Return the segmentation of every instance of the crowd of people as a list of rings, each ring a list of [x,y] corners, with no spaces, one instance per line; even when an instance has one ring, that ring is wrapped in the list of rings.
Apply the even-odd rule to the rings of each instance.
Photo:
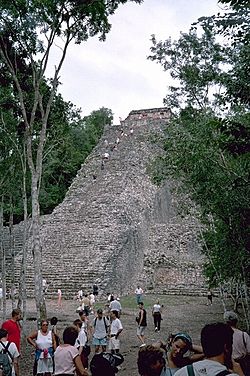
[[[239,363],[232,360],[233,332],[229,325],[221,322],[204,325],[201,331],[201,344],[200,349],[193,345],[190,336],[185,333],[177,333],[167,347],[162,343],[147,345],[139,350],[138,361],[138,371],[141,376],[206,376],[223,376],[230,374],[233,376],[239,375],[240,376],[246,375],[249,373],[244,373]],[[187,355],[187,353],[193,354],[195,355]]]
[[[27,337],[28,344],[34,347],[34,355],[33,376],[88,376],[114,376],[119,370],[124,360],[121,347],[120,338],[124,329],[122,321],[123,314],[122,307],[119,297],[112,293],[108,293],[106,301],[101,309],[99,302],[97,310],[95,306],[97,294],[85,294],[79,289],[77,296],[79,305],[76,311],[79,317],[64,329],[62,333],[58,333],[57,324],[58,320],[55,316],[49,320],[42,320],[38,329],[31,332]],[[136,317],[137,337],[139,341],[137,363],[139,376],[224,376],[228,374],[243,376],[249,376],[250,336],[237,328],[238,318],[237,313],[227,310],[224,315],[224,321],[205,325],[201,331],[201,345],[195,345],[188,333],[181,332],[170,335],[166,341],[159,340],[148,344],[146,336],[149,315],[151,314],[155,332],[160,333],[163,307],[157,298],[150,311],[145,308],[143,300],[143,291],[139,285],[135,290],[135,303],[138,307],[138,312]],[[21,335],[21,331],[19,323],[22,318],[22,312],[18,309],[13,309],[11,319],[3,322],[0,331],[0,371],[2,358],[7,357],[11,368],[10,373],[3,373],[4,376],[20,376],[19,366]]]

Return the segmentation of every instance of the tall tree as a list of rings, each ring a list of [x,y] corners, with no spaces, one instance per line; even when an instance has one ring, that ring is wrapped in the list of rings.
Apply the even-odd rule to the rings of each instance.
[[[168,86],[168,92],[164,100],[165,105],[170,107],[173,112],[174,108],[178,111],[188,105],[200,109],[204,109],[212,108],[215,110],[219,100],[221,98],[223,65],[228,64],[228,47],[224,46],[217,42],[214,34],[209,28],[204,26],[204,31],[200,37],[197,31],[194,27],[187,33],[181,33],[179,40],[172,40],[170,36],[166,41],[157,41],[153,34],[151,41],[152,41],[151,54],[148,58],[162,65],[165,71],[168,72],[173,81],[173,85]]]
[[[3,307],[1,307],[3,310],[3,322],[6,318],[6,267],[5,269],[6,261],[6,256],[5,249],[3,243],[3,196],[1,197],[0,206],[0,251],[1,271],[2,269],[1,278],[1,283],[3,298],[3,303],[2,301]]]
[[[157,162],[155,181],[160,182],[168,173],[183,183],[183,188],[187,190],[200,209],[200,216],[203,224],[201,235],[206,256],[205,272],[211,285],[216,286],[233,287],[231,291],[234,297],[241,295],[241,302],[244,308],[247,325],[249,325],[248,314],[249,310],[247,288],[250,284],[249,243],[249,205],[250,195],[249,184],[250,158],[249,105],[246,87],[249,83],[244,83],[244,68],[248,72],[249,57],[245,56],[248,48],[242,41],[240,46],[234,43],[226,45],[217,45],[215,35],[218,29],[214,29],[210,19],[203,18],[201,22],[203,29],[203,35],[198,37],[196,30],[193,26],[188,34],[181,34],[178,41],[157,42],[153,36],[150,58],[159,62],[174,80],[175,86],[170,87],[165,102],[175,107],[176,113],[166,130],[165,149],[165,156]],[[208,96],[208,88],[212,90]]]
[[[95,35],[99,35],[100,40],[104,40],[111,27],[107,17],[115,12],[119,5],[127,2],[127,0],[103,1],[78,1],[48,0],[44,1],[38,0],[17,0],[12,2],[2,1],[0,5],[0,55],[9,73],[17,91],[21,113],[26,135],[27,145],[27,158],[31,173],[32,211],[32,223],[33,243],[32,247],[34,262],[35,288],[36,306],[39,318],[47,315],[42,290],[42,274],[41,270],[42,252],[39,233],[40,223],[39,191],[42,173],[43,152],[46,139],[47,123],[53,100],[59,84],[59,74],[67,53],[68,46],[74,41],[78,44]],[[48,96],[44,95],[44,79],[51,51],[58,41],[60,45],[61,55],[50,83],[50,92]],[[30,97],[25,95],[23,87],[26,83],[22,81],[22,76],[15,58],[17,54],[23,56],[23,60],[29,67],[31,72],[29,84],[33,87]],[[142,0],[132,0],[138,4]]]

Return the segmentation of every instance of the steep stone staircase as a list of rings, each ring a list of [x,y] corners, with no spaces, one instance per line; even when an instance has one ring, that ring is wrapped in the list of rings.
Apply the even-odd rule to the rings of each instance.
[[[106,127],[103,137],[82,166],[72,184],[63,202],[49,215],[42,218],[43,222],[41,233],[43,248],[43,259],[42,263],[43,275],[49,285],[48,295],[55,296],[59,287],[65,297],[73,297],[80,288],[90,292],[94,283],[98,285],[101,293],[112,291],[121,294],[132,293],[138,282],[147,288],[159,292],[168,292],[177,288],[181,291],[202,291],[204,283],[201,273],[202,260],[197,242],[195,220],[191,218],[183,219],[177,216],[171,193],[167,185],[159,188],[153,184],[147,173],[150,162],[162,151],[157,144],[151,142],[151,137],[161,135],[170,115],[168,109],[153,109],[151,110],[132,111],[126,120],[120,125]],[[28,270],[27,284],[29,296],[34,295],[32,256],[29,251],[27,264]],[[16,259],[16,272],[18,277],[21,254]],[[101,165],[105,151],[109,153],[109,159],[104,161],[104,170]]]

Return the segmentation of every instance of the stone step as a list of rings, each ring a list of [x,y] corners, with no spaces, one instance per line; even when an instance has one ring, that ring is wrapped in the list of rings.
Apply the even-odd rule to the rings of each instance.
[[[41,234],[43,249],[42,271],[43,275],[49,283],[48,296],[54,297],[59,286],[64,292],[64,296],[72,297],[80,286],[89,289],[97,280],[103,293],[112,288],[113,292],[122,293],[133,291],[138,281],[145,281],[145,288],[153,286],[157,289],[166,289],[166,283],[160,283],[164,276],[159,271],[170,273],[173,268],[173,286],[178,285],[183,292],[183,282],[189,283],[189,272],[193,275],[197,274],[197,285],[191,288],[197,288],[205,282],[198,278],[200,262],[199,249],[196,243],[196,227],[190,217],[180,218],[172,201],[176,200],[167,185],[160,187],[154,185],[148,173],[152,160],[163,152],[160,146],[150,141],[156,136],[161,137],[169,115],[168,110],[159,109],[131,113],[122,125],[106,127],[103,135],[98,144],[82,165],[71,185],[62,203],[55,208],[52,214],[41,218],[42,223]],[[16,249],[17,254],[15,265],[17,281],[20,272],[22,237],[22,225],[15,227]],[[33,294],[33,260],[30,250],[27,259],[27,286],[29,294]],[[107,151],[111,154],[109,160],[105,162],[104,169],[101,169],[102,154]],[[115,150],[110,150],[119,135],[120,141]],[[131,126],[134,130],[133,136],[129,133]],[[121,136],[122,129],[127,135]],[[186,274],[181,272],[186,267]]]

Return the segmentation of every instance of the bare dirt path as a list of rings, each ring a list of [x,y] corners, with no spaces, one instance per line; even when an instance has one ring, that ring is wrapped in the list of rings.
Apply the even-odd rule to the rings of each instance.
[[[206,297],[172,296],[159,296],[147,295],[144,300],[145,307],[148,313],[148,326],[146,336],[146,342],[150,343],[158,339],[166,340],[169,334],[184,331],[189,333],[195,343],[199,343],[200,330],[206,323],[214,321],[222,321],[223,315],[223,309],[218,298],[214,298],[213,306],[207,306],[207,302]],[[124,356],[125,360],[119,373],[120,376],[138,376],[136,361],[139,347],[139,342],[136,336],[136,325],[135,318],[138,310],[134,297],[121,298],[121,303],[123,307],[123,311],[121,319],[124,329],[121,338],[121,352]],[[21,372],[20,376],[28,376],[32,375],[32,371],[34,356],[34,352],[32,347],[26,343],[25,336],[37,327],[36,321],[32,320],[36,317],[34,300],[28,300],[28,320],[23,329],[21,368]],[[64,328],[75,320],[79,316],[76,312],[77,302],[72,300],[63,301],[63,307],[59,309],[55,300],[47,300],[48,319],[55,315],[59,320],[58,328],[61,334]],[[151,313],[151,309],[153,304],[159,297],[160,303],[164,305],[163,313],[162,328],[160,333],[155,333]],[[96,308],[104,307],[104,301],[100,301],[96,303]],[[10,315],[11,309],[10,302],[8,302],[8,312]]]

